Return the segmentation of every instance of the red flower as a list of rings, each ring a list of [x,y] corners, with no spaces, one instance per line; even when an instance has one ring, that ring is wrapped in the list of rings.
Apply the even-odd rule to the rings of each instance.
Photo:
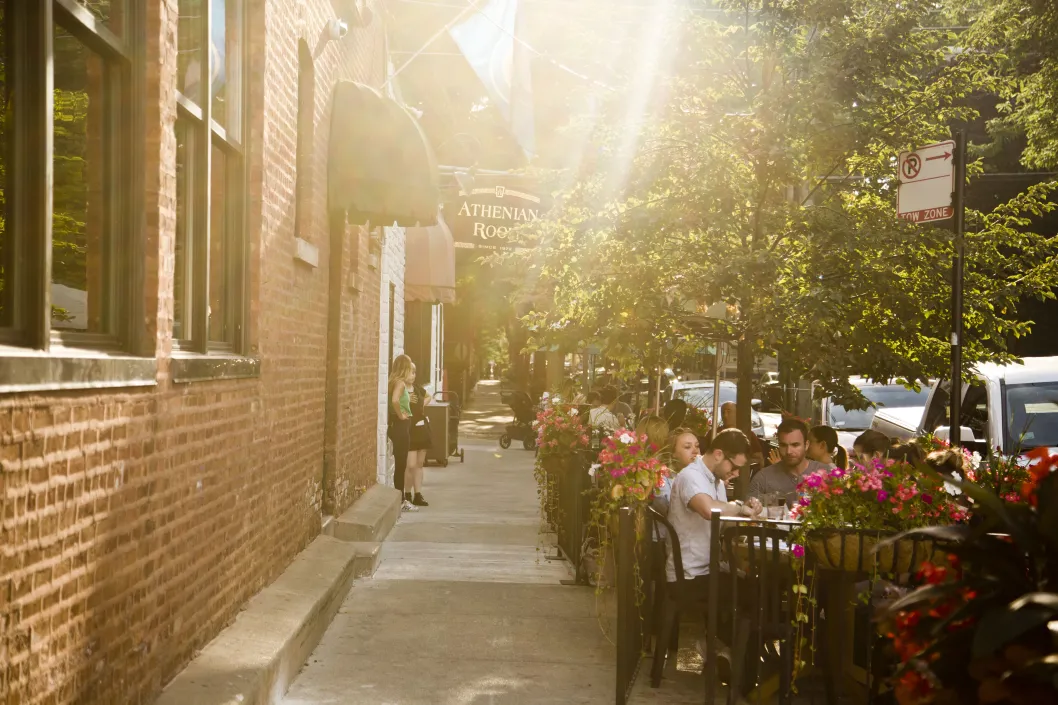
[[[917,671],[908,669],[900,678],[896,686],[897,698],[902,705],[908,705],[914,703],[925,703],[933,692],[934,688],[930,681],[923,675]]]
[[[948,569],[942,566],[937,566],[930,562],[926,561],[921,564],[918,574],[919,579],[924,581],[932,585],[938,585],[947,581],[949,574]]]

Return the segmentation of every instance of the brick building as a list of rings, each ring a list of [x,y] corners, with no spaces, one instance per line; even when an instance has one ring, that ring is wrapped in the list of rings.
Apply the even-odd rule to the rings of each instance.
[[[385,89],[389,70],[381,6],[373,12],[359,0],[0,0],[5,120],[2,124],[0,267],[0,703],[150,703],[164,684],[318,533],[326,516],[342,513],[367,486],[385,477],[384,380],[390,357],[403,346],[404,232],[334,215],[332,100],[340,80]],[[344,115],[333,123],[339,127],[361,116]]]

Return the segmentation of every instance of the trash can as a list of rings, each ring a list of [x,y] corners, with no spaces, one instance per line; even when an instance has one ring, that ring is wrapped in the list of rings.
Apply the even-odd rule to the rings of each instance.
[[[446,467],[448,464],[450,424],[449,425],[450,407],[449,402],[433,402],[423,408],[430,425],[431,447],[427,450],[426,463],[432,462]]]

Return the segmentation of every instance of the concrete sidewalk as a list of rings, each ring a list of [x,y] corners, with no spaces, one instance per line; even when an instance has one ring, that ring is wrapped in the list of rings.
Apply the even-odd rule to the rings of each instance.
[[[513,411],[501,401],[500,384],[498,380],[482,380],[476,387],[468,406],[463,411],[460,429],[461,437],[471,439],[486,439],[495,443],[504,430],[504,426],[513,420]]]
[[[613,606],[597,600],[593,589],[560,585],[570,575],[564,562],[547,562],[541,540],[532,453],[519,449],[499,450],[497,440],[510,412],[499,403],[498,384],[481,383],[463,422],[474,437],[465,438],[466,463],[426,469],[424,495],[431,505],[415,513],[404,513],[382,548],[381,563],[373,578],[357,580],[320,644],[286,695],[286,705],[350,704],[375,705],[573,704],[610,705],[614,703],[615,651],[603,633],[597,612],[609,613]],[[701,702],[700,690],[681,688],[671,677],[660,691],[649,690],[646,659],[633,702]]]

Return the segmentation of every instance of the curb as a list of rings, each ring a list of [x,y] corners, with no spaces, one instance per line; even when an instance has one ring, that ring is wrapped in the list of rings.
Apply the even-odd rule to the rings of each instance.
[[[154,705],[273,705],[280,702],[303,665],[307,661],[342,604],[356,578],[371,576],[378,567],[381,544],[399,517],[401,494],[392,488],[376,485],[369,489],[353,506],[326,530],[334,535],[319,535],[302,551],[274,582],[263,589],[247,603],[231,625],[224,629],[165,687]]]

